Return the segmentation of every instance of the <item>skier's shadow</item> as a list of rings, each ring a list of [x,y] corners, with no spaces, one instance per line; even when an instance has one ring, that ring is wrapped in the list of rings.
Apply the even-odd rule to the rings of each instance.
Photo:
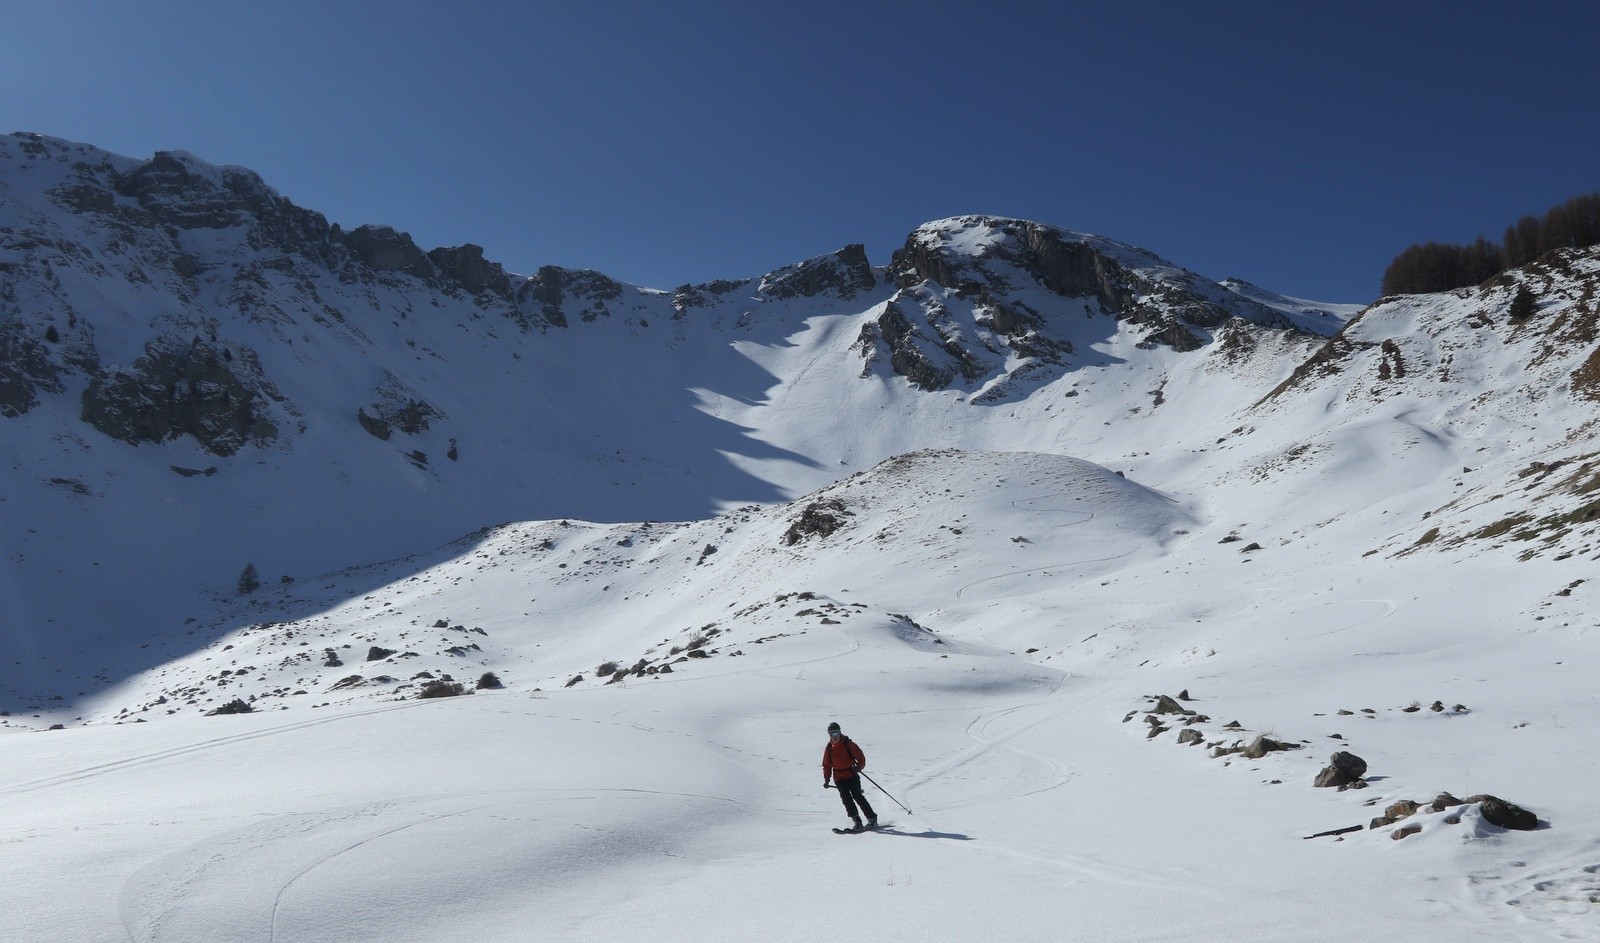
[[[927,830],[916,832],[910,832],[892,828],[882,828],[875,830],[880,834],[886,834],[904,837],[966,841],[973,840],[971,836],[959,833],[950,833]]]

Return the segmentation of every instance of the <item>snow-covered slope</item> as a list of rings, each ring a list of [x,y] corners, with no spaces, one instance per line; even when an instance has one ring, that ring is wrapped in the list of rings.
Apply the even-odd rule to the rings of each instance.
[[[140,162],[45,138],[0,141],[0,619],[1,938],[85,940],[809,939],[842,932],[874,939],[1015,938],[1335,940],[1591,939],[1600,887],[1594,753],[1597,600],[1596,252],[1564,251],[1474,289],[1340,309],[1203,278],[1115,241],[1019,220],[965,216],[920,226],[882,268],[853,246],[756,277],[658,292],[572,269],[508,274],[469,247],[424,252],[389,228],[339,229],[274,193],[250,173],[175,153]],[[885,834],[833,837],[843,815],[815,765],[830,719],[863,743]],[[1366,761],[1362,789],[1312,787],[1334,750]],[[1535,831],[1502,829],[1488,793],[1532,811]],[[1525,284],[1539,297],[1534,315],[1513,323],[1510,298]],[[1237,752],[1262,737],[1291,749]],[[262,585],[238,591],[246,562]]]

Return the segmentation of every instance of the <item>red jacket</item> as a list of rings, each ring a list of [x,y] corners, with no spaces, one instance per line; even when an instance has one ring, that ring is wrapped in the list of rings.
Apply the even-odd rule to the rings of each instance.
[[[856,770],[864,768],[866,760],[862,749],[846,736],[841,736],[837,742],[830,739],[824,750],[822,765],[825,783],[855,776]]]

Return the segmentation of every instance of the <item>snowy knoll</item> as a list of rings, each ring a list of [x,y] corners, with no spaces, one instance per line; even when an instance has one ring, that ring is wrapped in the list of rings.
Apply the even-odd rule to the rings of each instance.
[[[1082,580],[1154,554],[1194,523],[1189,513],[1170,499],[1087,463],[1058,456],[944,451],[903,455],[790,504],[750,506],[701,522],[599,525],[565,520],[494,527],[429,554],[264,590],[229,607],[189,638],[212,638],[200,653],[167,652],[173,659],[99,697],[91,719],[144,719],[216,710],[239,698],[256,710],[414,697],[435,681],[473,686],[486,674],[524,690],[701,673],[710,667],[699,659],[739,655],[764,663],[759,646],[822,626],[872,624],[877,632],[923,648],[948,645],[942,631],[970,640],[1010,637],[1007,628],[985,624],[978,605],[1032,593],[1052,579]],[[460,601],[465,587],[503,602],[488,612]],[[939,625],[924,627],[905,613],[940,611]]]

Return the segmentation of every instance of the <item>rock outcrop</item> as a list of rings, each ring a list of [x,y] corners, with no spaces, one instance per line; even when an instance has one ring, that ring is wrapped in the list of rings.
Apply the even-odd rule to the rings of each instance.
[[[107,436],[131,444],[163,442],[190,435],[207,451],[220,456],[230,456],[247,444],[265,445],[277,438],[278,428],[267,416],[268,403],[284,399],[262,374],[253,352],[243,349],[219,348],[197,338],[188,344],[167,336],[151,342],[128,369],[110,368],[93,376],[82,396],[82,419]]]
[[[877,277],[861,244],[853,244],[827,256],[822,256],[776,270],[763,278],[758,290],[771,299],[786,299],[796,297],[814,297],[830,291],[842,299],[851,299],[876,287]]]

